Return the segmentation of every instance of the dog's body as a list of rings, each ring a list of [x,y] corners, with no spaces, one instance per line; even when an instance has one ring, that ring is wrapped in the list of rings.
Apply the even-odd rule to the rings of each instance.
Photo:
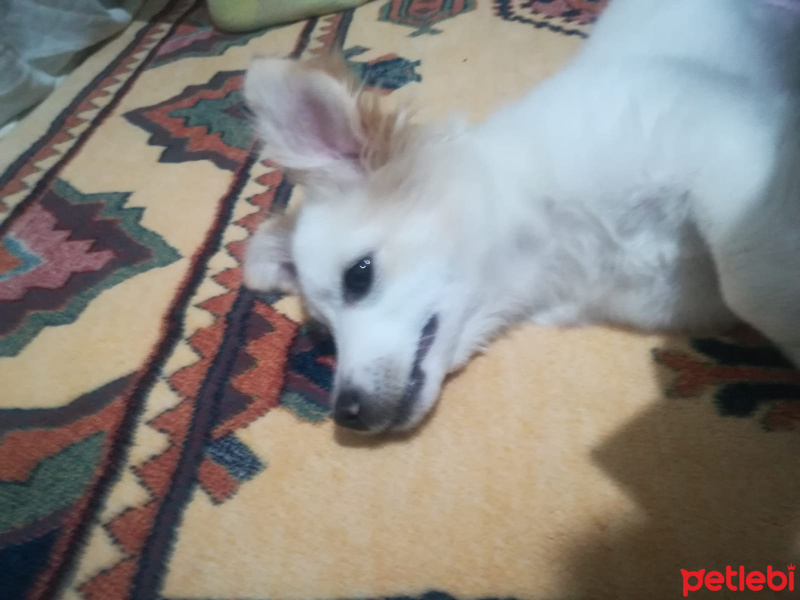
[[[340,74],[267,58],[252,65],[245,90],[264,138],[266,156],[303,175],[309,195],[296,220],[269,221],[254,238],[245,266],[246,282],[253,287],[294,289],[294,276],[311,312],[330,327],[337,341],[336,418],[341,425],[373,431],[409,427],[420,421],[437,398],[444,374],[458,368],[503,328],[522,319],[552,325],[615,323],[647,330],[713,328],[742,319],[768,335],[800,366],[800,81],[797,16],[791,6],[770,6],[766,0],[613,0],[579,56],[561,72],[479,126],[411,127],[402,114],[381,115],[349,91]]]
[[[645,329],[695,329],[733,319],[722,300],[712,259],[718,237],[756,205],[764,207],[764,190],[773,173],[791,99],[783,82],[792,65],[776,66],[781,55],[800,65],[796,57],[778,50],[769,21],[780,14],[753,0],[655,1],[618,0],[612,3],[578,59],[519,103],[502,110],[477,131],[491,173],[504,183],[501,198],[517,198],[536,209],[532,221],[549,233],[549,253],[537,252],[537,262],[548,259],[532,285],[539,288],[543,277],[550,291],[566,288],[558,299],[547,299],[545,310],[533,313],[534,321],[563,324],[610,321]],[[800,208],[800,189],[792,200]]]

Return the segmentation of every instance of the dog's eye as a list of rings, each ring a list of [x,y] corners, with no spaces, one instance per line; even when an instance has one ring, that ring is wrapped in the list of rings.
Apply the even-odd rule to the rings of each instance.
[[[367,294],[372,284],[373,276],[372,260],[370,256],[362,258],[356,263],[345,271],[343,278],[344,299],[348,302],[353,302],[359,300]]]

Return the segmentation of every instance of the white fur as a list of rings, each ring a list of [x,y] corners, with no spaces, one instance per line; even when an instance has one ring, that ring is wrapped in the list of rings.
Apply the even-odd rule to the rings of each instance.
[[[797,95],[800,58],[796,13],[756,0],[613,0],[580,55],[564,70],[476,127],[423,128],[378,170],[363,169],[355,153],[333,152],[318,138],[285,143],[313,107],[290,95],[293,88],[317,89],[329,106],[323,113],[347,115],[348,127],[335,128],[336,148],[367,143],[352,112],[356,102],[324,74],[294,76],[320,80],[291,82],[282,61],[267,59],[252,67],[245,86],[266,140],[266,154],[291,167],[306,167],[310,175],[307,198],[292,234],[290,252],[299,276],[299,289],[312,313],[329,325],[336,338],[339,360],[334,394],[354,386],[364,393],[364,400],[390,413],[398,408],[413,365],[421,329],[433,313],[440,318],[435,342],[422,364],[426,382],[406,419],[375,422],[371,430],[411,427],[420,421],[437,399],[444,374],[458,368],[502,330],[521,319],[549,325],[616,323],[646,330],[714,328],[741,318],[765,333],[800,366],[800,149]],[[362,301],[351,305],[342,300],[342,274],[359,256],[373,254],[377,276],[373,291]],[[252,240],[248,284],[262,289],[285,284],[269,274],[276,244],[264,230]],[[348,177],[330,177],[337,169]],[[317,166],[326,177],[314,177]]]

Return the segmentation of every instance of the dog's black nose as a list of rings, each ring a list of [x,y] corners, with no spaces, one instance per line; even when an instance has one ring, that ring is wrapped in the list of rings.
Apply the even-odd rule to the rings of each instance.
[[[363,409],[361,399],[361,394],[357,391],[352,389],[342,390],[336,401],[334,412],[334,419],[337,425],[354,430],[363,431],[367,429],[364,419]]]

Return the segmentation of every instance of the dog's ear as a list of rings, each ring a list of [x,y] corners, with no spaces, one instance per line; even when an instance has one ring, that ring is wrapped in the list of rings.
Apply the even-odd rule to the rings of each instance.
[[[257,132],[264,144],[264,156],[283,167],[298,173],[305,178],[346,181],[362,175],[364,171],[362,159],[367,143],[367,136],[361,119],[359,97],[354,81],[343,59],[328,58],[323,61],[308,62],[271,58],[261,58],[252,63],[246,75],[244,86],[245,99],[254,115]]]
[[[243,279],[246,286],[256,291],[297,293],[296,271],[291,254],[291,242],[294,226],[294,217],[284,214],[280,214],[269,218],[261,224],[248,243],[245,255],[243,269]]]

